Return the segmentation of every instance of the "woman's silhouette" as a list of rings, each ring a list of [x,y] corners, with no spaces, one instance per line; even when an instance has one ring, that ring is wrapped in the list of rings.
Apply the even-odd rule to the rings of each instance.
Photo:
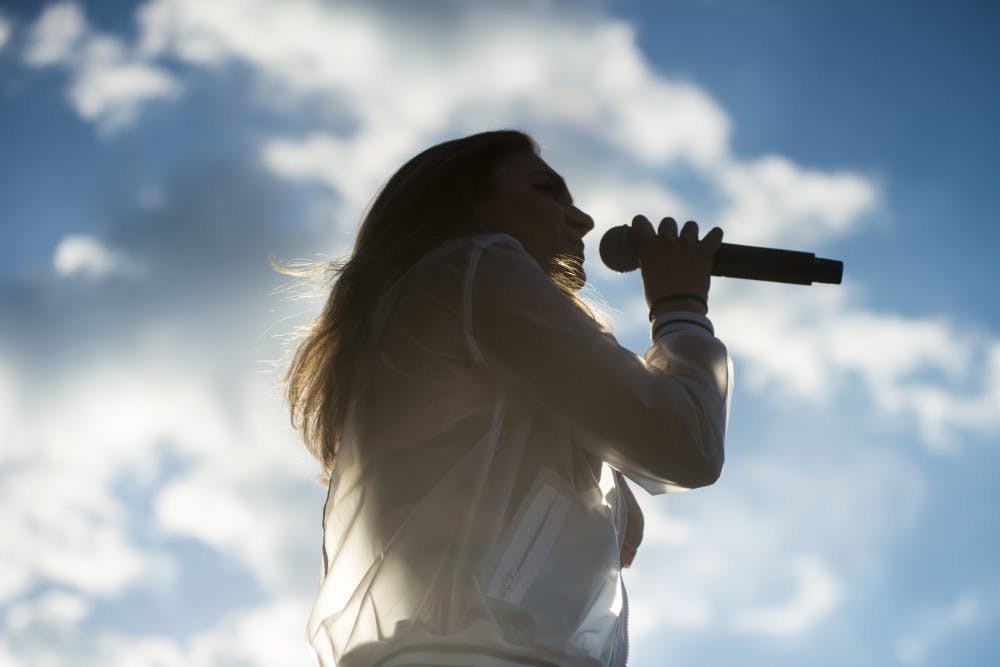
[[[731,381],[730,359],[705,315],[712,256],[722,239],[717,228],[699,242],[697,226],[664,219],[657,231],[641,216],[631,225],[651,314],[653,342],[642,359],[621,346],[577,294],[584,283],[583,238],[595,225],[575,204],[562,178],[541,159],[535,142],[522,132],[497,130],[446,142],[419,153],[390,178],[367,211],[350,260],[339,267],[325,308],[299,346],[286,377],[293,421],[322,465],[329,488],[323,519],[323,579],[308,625],[308,639],[322,667],[398,667],[418,665],[598,667],[624,664],[627,656],[627,596],[620,576],[642,538],[642,514],[623,477],[654,494],[712,484],[721,472]]]

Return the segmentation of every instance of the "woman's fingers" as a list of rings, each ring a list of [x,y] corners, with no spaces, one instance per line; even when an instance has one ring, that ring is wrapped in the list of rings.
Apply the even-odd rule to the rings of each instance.
[[[677,223],[673,217],[663,217],[656,233],[645,216],[636,216],[632,222],[633,238],[639,261],[647,301],[651,306],[663,295],[698,295],[704,298],[709,290],[713,255],[721,239],[721,230],[713,229],[700,243],[698,226],[695,221],[687,221],[678,235]],[[704,312],[704,306],[697,298],[672,304],[673,308],[690,309],[696,312]]]
[[[652,225],[646,217],[641,215],[636,215],[632,221],[633,234],[638,236],[641,240],[647,240],[655,238],[656,234],[653,230]]]
[[[680,232],[679,239],[684,242],[693,245],[698,243],[698,226],[695,221],[689,220],[684,225]]]
[[[632,221],[632,225],[633,243],[640,262],[641,263],[648,261],[648,250],[657,240],[657,235],[648,219],[641,215],[636,215]]]
[[[679,233],[676,220],[672,217],[664,217],[660,222],[656,231],[654,231],[652,225],[645,216],[637,215],[632,220],[633,233],[639,242],[640,247],[657,240],[668,243],[675,242],[679,240],[688,245],[698,246],[705,255],[711,256],[715,254],[722,242],[723,232],[721,228],[714,226],[699,243],[698,239],[699,229],[697,221],[690,220],[685,223]]]
[[[710,256],[714,255],[722,243],[723,233],[722,229],[718,227],[715,227],[707,233],[701,242],[701,246],[704,253]]]
[[[678,233],[677,224],[674,218],[670,217],[666,217],[661,220],[659,227],[658,236],[662,239],[673,241],[677,239]]]

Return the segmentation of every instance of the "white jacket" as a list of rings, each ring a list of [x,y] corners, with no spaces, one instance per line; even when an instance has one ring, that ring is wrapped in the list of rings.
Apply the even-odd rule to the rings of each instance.
[[[308,625],[308,640],[321,667],[399,667],[410,665],[609,667],[625,664],[627,656],[627,601],[618,561],[627,514],[613,472],[616,469],[653,495],[700,484],[676,452],[696,452],[703,469],[721,465],[732,383],[731,364],[723,343],[702,328],[711,324],[695,315],[695,324],[667,321],[642,359],[619,345],[614,337],[570,303],[516,239],[506,234],[484,234],[450,240],[423,257],[379,302],[372,341],[375,361],[368,388],[349,410],[324,509],[323,579]]]

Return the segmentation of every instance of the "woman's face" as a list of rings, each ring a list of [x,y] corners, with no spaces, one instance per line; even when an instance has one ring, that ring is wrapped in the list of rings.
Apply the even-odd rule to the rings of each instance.
[[[489,192],[477,205],[477,218],[488,232],[506,232],[516,238],[546,271],[550,270],[554,258],[558,255],[570,255],[579,259],[581,275],[584,255],[583,237],[595,227],[592,218],[575,206],[563,179],[538,156],[528,151],[505,156],[493,170]]]

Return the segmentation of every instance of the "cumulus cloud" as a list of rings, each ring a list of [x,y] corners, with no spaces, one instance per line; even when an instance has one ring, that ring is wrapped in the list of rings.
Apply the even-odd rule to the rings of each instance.
[[[258,161],[266,175],[230,163],[192,170],[148,199],[141,214],[126,216],[101,237],[66,237],[56,250],[52,265],[60,275],[112,276],[139,259],[163,280],[116,294],[116,302],[86,302],[33,322],[37,331],[98,316],[116,324],[72,348],[72,363],[40,379],[0,364],[0,430],[11,446],[0,451],[0,471],[16,470],[21,483],[0,485],[6,550],[0,549],[0,600],[16,605],[15,624],[27,630],[46,608],[72,627],[89,613],[88,603],[143,589],[158,563],[186,564],[171,540],[195,542],[246,574],[267,600],[237,604],[212,627],[185,639],[121,633],[100,625],[82,645],[94,664],[284,664],[299,654],[307,603],[286,593],[314,587],[321,493],[310,484],[314,467],[294,439],[268,377],[256,374],[264,328],[281,318],[261,305],[270,284],[261,275],[266,252],[292,249],[288,210],[262,194],[276,183],[318,183],[340,198],[336,214],[344,234],[382,181],[407,157],[434,140],[501,124],[536,128],[547,154],[564,170],[579,202],[599,220],[597,234],[639,212],[716,220],[741,242],[814,241],[855,233],[862,217],[880,202],[878,185],[862,174],[802,167],[782,155],[740,160],[729,151],[730,117],[704,90],[660,76],[642,55],[630,25],[600,17],[505,14],[482,5],[452,13],[435,29],[415,30],[408,20],[358,4],[152,0],[139,8],[136,45],[96,32],[73,2],[49,6],[34,24],[24,56],[27,65],[68,67],[72,108],[104,132],[135,122],[149,101],[177,96],[182,86],[164,62],[225,77],[233,64],[252,72],[254,104],[291,121],[264,137],[246,162]],[[671,515],[647,501],[647,539],[634,570],[635,633],[647,642],[660,631],[717,629],[785,638],[810,633],[837,613],[866,554],[882,554],[920,505],[922,477],[895,457],[858,442],[845,460],[769,456],[748,460],[720,486],[717,505],[682,505]],[[739,363],[738,380],[759,396],[776,395],[795,407],[835,400],[848,381],[861,381],[882,413],[917,421],[926,442],[942,447],[952,432],[996,429],[1000,379],[1000,347],[993,339],[965,337],[955,322],[871,312],[850,287],[806,293],[770,288],[713,290],[713,319]],[[3,357],[44,359],[46,346],[3,342]],[[126,479],[149,495],[148,507],[130,505],[119,490]],[[702,199],[670,183],[678,168],[709,193]],[[54,602],[31,592],[49,584],[75,591]],[[646,323],[642,298],[635,301],[633,322]],[[328,239],[317,233],[305,239],[316,248]],[[38,655],[60,662],[51,646]]]
[[[800,238],[814,240],[845,233],[878,199],[876,186],[862,175],[803,169],[781,155],[742,162],[730,156],[730,121],[724,110],[696,85],[668,80],[651,68],[638,47],[632,25],[591,16],[539,14],[524,22],[517,12],[498,12],[482,7],[452,20],[447,29],[419,31],[406,22],[358,5],[284,4],[255,0],[236,0],[207,7],[192,0],[153,0],[138,10],[138,56],[143,64],[169,57],[199,68],[241,63],[253,67],[267,92],[257,98],[261,104],[280,104],[283,111],[316,104],[354,129],[347,133],[316,132],[267,140],[261,146],[261,161],[283,178],[323,183],[344,197],[337,217],[355,221],[376,188],[399,163],[422,146],[446,134],[472,130],[471,117],[496,125],[521,124],[541,129],[541,138],[576,129],[604,147],[618,152],[631,167],[626,174],[604,164],[603,179],[623,183],[634,177],[635,169],[685,163],[698,172],[725,203],[714,219],[731,233],[757,243]],[[159,70],[122,69],[122,78],[140,95],[171,94],[172,86]],[[75,92],[76,108],[98,116],[102,104]],[[98,100],[106,87],[79,81]],[[662,205],[674,203],[666,194],[644,200]],[[609,187],[593,196],[600,206]],[[622,222],[629,219],[617,210],[611,219]],[[125,105],[131,118],[136,105]]]
[[[17,396],[15,392],[15,381],[12,370],[8,366],[5,359],[0,356],[0,441],[9,442],[9,431],[12,427],[14,416],[17,410]],[[4,351],[0,350],[0,354]]]
[[[871,211],[879,199],[877,187],[869,178],[849,172],[826,172],[799,167],[784,156],[769,155],[744,163],[728,164],[718,171],[718,185],[729,201],[717,217],[718,223],[734,239],[752,239],[754,245],[766,245],[779,242],[788,244],[805,240],[812,242],[845,235],[861,220],[861,214]]]
[[[5,482],[1,493],[3,504],[0,519],[8,542],[0,553],[4,575],[0,575],[0,603],[16,598],[39,580],[67,585],[92,594],[108,594],[116,592],[133,582],[145,571],[146,555],[129,542],[124,533],[124,510],[113,497],[107,480],[78,471],[63,465],[45,466],[42,457],[32,456],[29,463],[19,458],[4,457],[6,466],[18,466],[18,474]],[[20,448],[27,443],[15,441],[13,445]]]
[[[81,61],[74,80],[69,89],[69,97],[78,113],[85,119],[95,121],[103,133],[110,133],[133,122],[137,115],[139,106],[147,101],[161,98],[170,99],[179,96],[181,85],[167,70],[133,59],[118,40],[96,35],[87,44],[80,56]]]
[[[712,316],[720,330],[726,332],[726,344],[742,363],[741,381],[757,391],[788,400],[825,403],[857,381],[866,388],[880,413],[917,427],[926,447],[935,451],[952,451],[963,432],[988,436],[1000,429],[1000,414],[994,409],[1000,402],[1000,359],[997,352],[1000,342],[985,334],[974,334],[943,317],[908,317],[871,311],[853,299],[856,292],[850,284],[838,289],[815,288],[808,292],[792,287],[746,285],[720,290]]]
[[[285,664],[278,656],[304,654],[303,629],[316,569],[323,490],[314,483],[315,467],[288,424],[269,361],[281,355],[280,342],[269,331],[287,312],[302,313],[266,296],[277,281],[267,261],[268,253],[291,254],[284,205],[254,164],[236,156],[215,164],[187,165],[162,183],[157,207],[122,192],[123,208],[108,209],[102,237],[63,239],[53,265],[66,276],[113,275],[125,257],[141,261],[156,280],[106,281],[97,289],[76,289],[74,279],[4,290],[2,311],[24,314],[0,321],[0,522],[0,610],[14,627],[0,649],[31,664],[269,664]],[[196,637],[125,634],[108,620],[137,602],[151,615],[195,604],[212,628]],[[208,553],[221,561],[225,576],[240,578],[239,591],[220,586],[206,602],[190,589]],[[45,596],[58,590],[86,603],[86,614],[61,597],[54,604]],[[273,630],[250,637],[268,622]],[[311,242],[303,232],[294,243]]]
[[[839,594],[839,583],[823,560],[813,555],[804,555],[793,558],[786,566],[795,581],[795,591],[791,598],[780,603],[740,610],[734,619],[735,629],[745,632],[785,637],[799,634],[810,629],[834,610]]]
[[[822,286],[810,288],[749,283],[716,282],[712,292],[711,316],[717,331],[736,360],[737,383],[777,405],[797,404],[830,407],[860,386],[865,390],[869,415],[892,421],[903,432],[915,431],[926,450],[940,454],[956,454],[967,435],[990,439],[1000,428],[1000,341],[985,332],[975,332],[946,317],[919,317],[880,312],[865,307],[861,286],[850,283],[835,288]],[[621,340],[648,338],[647,305],[641,296],[632,297],[616,318],[615,331]]]
[[[18,471],[2,485],[2,520],[7,538],[0,556],[4,562],[0,582],[0,602],[13,599],[42,580],[99,595],[112,595],[137,582],[153,562],[152,554],[135,543],[128,534],[129,511],[115,492],[115,485],[125,475],[148,480],[156,469],[163,439],[204,451],[225,441],[219,434],[202,389],[181,381],[153,368],[121,367],[106,362],[95,368],[79,367],[47,386],[43,412],[25,405],[13,421],[0,461],[3,471]]]
[[[146,5],[140,13],[143,52],[152,56],[169,54],[193,64],[250,63],[268,81],[301,98],[316,94],[357,121],[358,129],[347,137],[324,134],[271,140],[262,147],[262,160],[287,178],[320,181],[345,194],[357,212],[381,179],[409,153],[469,115],[500,121],[516,118],[533,126],[579,127],[643,165],[661,165],[684,161],[700,169],[728,202],[716,219],[745,238],[764,244],[780,237],[817,239],[845,233],[877,200],[877,187],[862,175],[802,169],[783,156],[766,156],[743,164],[729,156],[729,120],[725,112],[697,86],[665,80],[649,67],[637,46],[631,26],[618,22],[543,17],[506,32],[511,15],[496,16],[487,11],[473,12],[459,28],[431,37],[403,33],[401,26],[358,8],[331,9],[307,4],[280,13],[274,4],[248,1],[234,3],[232,12],[202,10],[197,2],[162,0]],[[451,54],[464,54],[457,63]]]
[[[227,663],[266,667],[270,665],[306,663],[309,659],[308,649],[302,641],[302,600],[283,596],[264,606],[238,611],[222,621],[218,626],[196,638],[190,650],[191,664],[207,667]]]
[[[63,2],[48,6],[31,27],[23,57],[25,64],[37,67],[68,63],[85,37],[88,30],[86,20],[80,7],[75,2]]]
[[[11,23],[3,14],[0,14],[0,50],[2,50],[6,45],[13,30]]]
[[[704,166],[726,158],[730,122],[722,109],[696,86],[668,81],[651,70],[637,47],[633,28],[624,22],[585,20],[572,16],[538,16],[523,22],[518,14],[481,8],[463,14],[460,24],[441,31],[414,31],[405,20],[394,21],[365,7],[302,4],[291,7],[255,0],[242,0],[208,11],[200,3],[183,0],[155,0],[141,9],[142,52],[149,57],[171,56],[194,65],[250,64],[267,84],[285,91],[281,99],[319,100],[357,125],[348,137],[314,136],[278,139],[263,146],[263,160],[287,177],[320,180],[342,191],[355,202],[365,198],[401,158],[446,131],[471,129],[470,118],[497,125],[516,118],[533,124],[583,128],[644,164],[667,164],[678,160]]]
[[[94,279],[104,278],[115,275],[138,277],[142,275],[144,271],[141,264],[119,252],[112,251],[97,238],[87,235],[76,234],[63,237],[58,244],[53,255],[53,268],[58,275],[64,277],[82,276]]]
[[[739,465],[726,468],[721,481],[711,490],[712,501],[691,493],[676,497],[670,507],[642,494],[638,498],[645,516],[645,533],[636,560],[626,579],[635,608],[629,619],[638,652],[656,655],[664,642],[678,645],[693,638],[750,635],[787,642],[814,633],[834,622],[842,602],[865,594],[855,588],[858,577],[871,569],[873,554],[884,553],[913,527],[925,502],[928,487],[917,470],[903,456],[869,441],[841,442],[835,433],[816,432],[808,443],[796,439],[797,430],[786,425],[765,447],[739,454]]]
[[[150,360],[148,350],[137,355],[123,347],[117,358],[99,358],[47,383],[45,404],[17,412],[0,455],[0,522],[6,535],[0,551],[0,603],[18,655],[59,663],[53,647],[37,639],[57,632],[75,639],[60,644],[68,648],[80,644],[77,664],[147,664],[130,660],[105,660],[103,656],[179,655],[177,664],[215,665],[228,659],[254,665],[283,664],[281,657],[303,652],[302,627],[309,603],[293,596],[307,588],[313,577],[301,577],[305,566],[314,571],[322,490],[310,484],[310,460],[296,445],[284,413],[271,388],[274,380],[251,369],[231,380],[229,391],[238,397],[223,404],[211,388],[210,369],[173,362],[164,367]],[[225,556],[230,568],[242,568],[260,587],[285,599],[279,610],[242,611],[231,605],[228,617],[191,644],[79,630],[97,602],[131,595],[163,605],[159,597],[180,595],[178,571],[197,566],[169,541],[178,537],[201,543]],[[132,505],[122,486],[151,495],[151,509]],[[52,585],[74,592],[54,596]],[[224,606],[227,593],[220,591],[213,596]],[[270,631],[253,635],[270,622]]]
[[[654,212],[670,211],[679,216],[693,208],[679,194],[651,180],[626,179],[619,177],[589,180],[587,175],[579,194],[586,200],[580,204],[595,219],[595,228],[589,238],[593,238],[591,246],[611,227],[630,223],[633,216],[640,213],[645,214],[655,226],[658,222]],[[599,260],[595,252],[593,265],[599,270],[610,272]]]
[[[38,68],[58,65],[69,69],[71,79],[67,92],[70,103],[81,117],[96,124],[101,134],[107,136],[132,123],[136,118],[140,107],[151,100],[176,98],[180,93],[181,85],[169,71],[162,67],[151,64],[132,52],[117,38],[92,30],[79,6],[71,1],[47,6],[30,28],[28,40],[22,58],[25,64]]]
[[[78,596],[64,593],[49,593],[36,601],[15,605],[7,614],[7,646],[0,642],[0,665],[20,665],[26,657],[35,665],[63,665],[71,654],[72,664],[81,666],[124,665],[139,667],[214,667],[220,665],[238,665],[249,667],[308,664],[310,657],[302,635],[302,601],[286,595],[265,604],[234,609],[212,627],[203,629],[184,642],[160,633],[133,637],[116,631],[94,636],[75,624],[88,613],[88,603]]]
[[[398,129],[375,133],[365,133],[347,139],[328,134],[316,134],[300,139],[270,139],[261,147],[261,162],[274,174],[294,181],[317,182],[333,189],[342,197],[342,203],[334,217],[342,222],[346,230],[353,230],[362,211],[378,186],[412,152],[414,134],[403,126]]]
[[[940,606],[921,609],[909,632],[898,640],[895,645],[895,655],[902,664],[911,665],[924,663],[928,653],[964,632],[968,632],[977,625],[982,625],[990,615],[990,608],[996,606],[985,601],[982,591],[968,590],[961,593],[953,600]]]
[[[54,626],[58,628],[73,627],[88,616],[92,608],[90,601],[78,595],[59,591],[51,591],[34,600],[18,602],[7,611],[6,620],[7,629],[11,632],[21,634],[39,625]]]

